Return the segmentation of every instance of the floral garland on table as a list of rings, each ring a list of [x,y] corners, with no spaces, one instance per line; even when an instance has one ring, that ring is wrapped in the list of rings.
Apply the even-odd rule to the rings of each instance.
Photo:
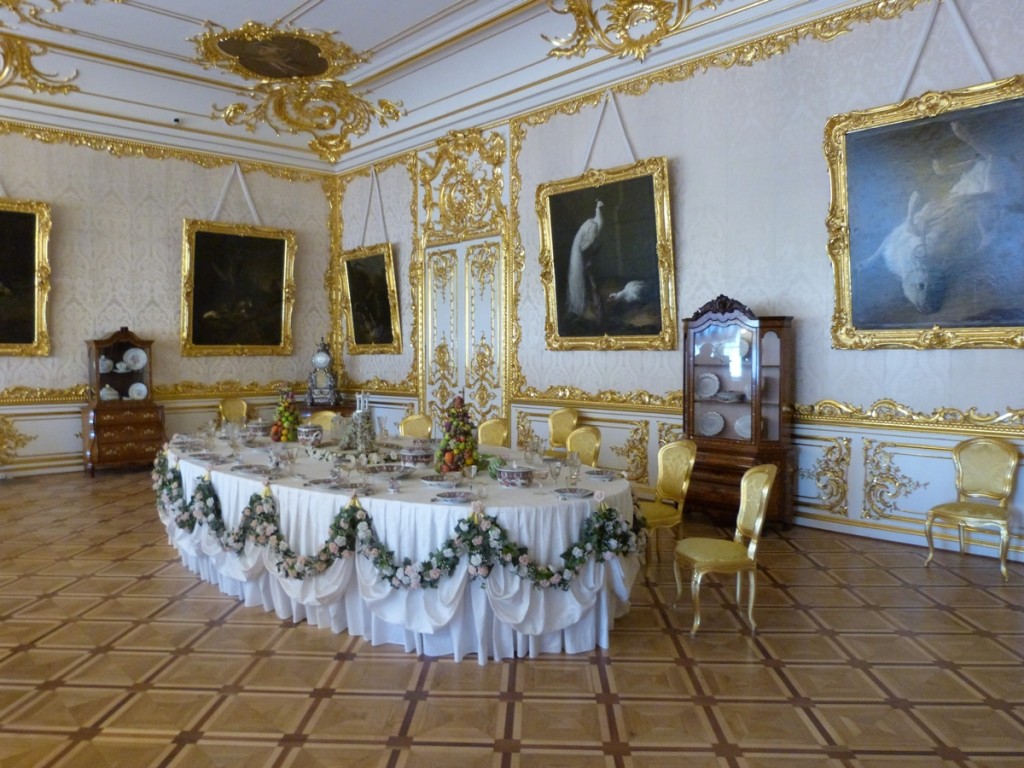
[[[170,467],[165,451],[155,461],[154,487],[158,492],[158,501],[167,511],[182,510],[174,516],[178,527],[192,531],[197,523],[209,525],[225,549],[239,553],[249,539],[270,549],[276,570],[284,576],[300,580],[322,574],[338,560],[360,552],[370,560],[382,579],[395,588],[434,588],[453,573],[463,556],[467,557],[470,577],[486,579],[495,567],[501,566],[532,582],[533,587],[567,589],[592,557],[606,561],[642,550],[646,533],[644,519],[635,516],[632,526],[604,502],[604,493],[595,493],[598,509],[583,521],[580,538],[561,555],[562,565],[539,564],[530,557],[528,549],[511,540],[495,518],[485,515],[480,501],[473,502],[470,516],[457,522],[455,533],[423,561],[413,562],[408,556],[400,562],[378,537],[368,514],[355,495],[340,509],[330,525],[328,538],[314,556],[299,555],[281,534],[279,516],[269,487],[252,495],[243,512],[240,526],[227,531],[209,474],[198,480],[193,498],[185,504],[179,469]]]

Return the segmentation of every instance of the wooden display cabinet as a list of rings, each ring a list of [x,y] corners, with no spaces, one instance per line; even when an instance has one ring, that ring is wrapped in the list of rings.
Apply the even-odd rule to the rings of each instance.
[[[684,324],[684,415],[686,432],[697,444],[698,450],[686,502],[687,509],[705,511],[723,525],[733,525],[739,507],[740,483],[743,473],[752,466],[768,463],[776,465],[779,471],[769,500],[766,520],[788,526],[793,521],[793,462],[791,440],[793,393],[794,348],[791,317],[757,317],[746,305],[722,295],[698,309]]]
[[[93,476],[96,468],[151,465],[165,440],[163,408],[152,401],[152,341],[141,339],[123,326],[119,331],[101,339],[87,341],[89,368],[89,403],[82,408],[82,432],[85,469]]]

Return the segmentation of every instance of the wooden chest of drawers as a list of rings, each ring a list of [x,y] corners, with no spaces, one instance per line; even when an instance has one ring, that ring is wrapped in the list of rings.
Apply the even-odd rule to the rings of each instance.
[[[137,402],[128,401],[89,405],[82,408],[82,431],[85,468],[93,475],[96,468],[145,465],[152,464],[157,453],[165,441],[163,406],[154,405],[151,401]]]

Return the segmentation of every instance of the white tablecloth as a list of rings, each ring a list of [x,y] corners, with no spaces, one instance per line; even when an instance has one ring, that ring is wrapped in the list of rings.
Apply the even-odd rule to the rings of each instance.
[[[477,654],[478,661],[553,652],[583,653],[599,646],[606,649],[614,619],[628,612],[629,592],[639,568],[636,554],[587,562],[567,590],[534,587],[532,582],[505,568],[496,567],[486,579],[471,578],[466,556],[438,588],[395,588],[381,578],[372,562],[361,554],[336,560],[325,573],[300,580],[283,577],[265,557],[266,550],[249,542],[241,553],[227,552],[204,524],[191,532],[178,528],[172,519],[166,521],[169,538],[190,570],[249,605],[275,611],[280,618],[300,621],[367,638],[372,644],[393,643],[429,656]],[[579,539],[583,521],[597,506],[595,499],[559,500],[547,479],[544,490],[504,488],[490,479],[477,480],[489,489],[484,513],[496,519],[511,540],[527,547],[535,563],[560,566],[562,552]],[[400,491],[391,495],[380,483],[373,494],[358,497],[380,539],[399,560],[423,561],[455,532],[457,523],[470,514],[469,506],[433,503],[437,491],[419,479],[434,470],[425,469],[402,481]],[[295,466],[300,476],[270,482],[284,536],[300,555],[314,555],[325,543],[332,520],[349,499],[348,493],[303,484],[329,474],[329,463],[306,457]],[[212,464],[178,456],[186,497],[191,497],[197,481],[209,470],[227,528],[236,528],[252,494],[261,492],[267,482],[263,477],[232,471],[230,463]],[[580,486],[603,492],[606,503],[631,522],[633,498],[627,481],[595,482],[584,478]],[[260,456],[243,456],[243,461],[260,460]]]

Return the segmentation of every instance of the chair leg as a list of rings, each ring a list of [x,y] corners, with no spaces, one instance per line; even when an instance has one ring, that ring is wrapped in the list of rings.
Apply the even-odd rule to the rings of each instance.
[[[679,564],[678,560],[674,560],[673,564],[673,568],[677,589],[675,602],[677,605],[683,592],[682,569]]]
[[[929,515],[926,520],[924,529],[928,548],[928,555],[925,562],[925,566],[927,566],[932,562],[934,555],[933,535],[932,530],[934,519],[933,515]]]
[[[741,576],[741,572],[736,572],[736,603],[738,607],[741,602],[741,582],[742,584]]]
[[[648,533],[645,551],[645,559],[644,576],[646,581],[650,581],[650,577],[649,574],[652,551],[657,549],[656,544],[657,529],[653,528]]]
[[[1003,580],[1008,581],[1007,561],[1009,540],[1008,526],[1001,525],[999,529],[1000,535],[1000,568]]]
[[[965,528],[964,524],[960,523],[958,527],[960,557],[962,558],[965,553]]]
[[[702,576],[701,572],[695,568],[691,582],[691,589],[694,615],[693,624],[691,630],[691,637],[695,638],[701,620],[700,613],[700,584]]]
[[[752,634],[756,634],[756,623],[754,619],[753,612],[756,590],[756,567],[748,571],[748,618]],[[737,577],[739,582],[739,573]]]

